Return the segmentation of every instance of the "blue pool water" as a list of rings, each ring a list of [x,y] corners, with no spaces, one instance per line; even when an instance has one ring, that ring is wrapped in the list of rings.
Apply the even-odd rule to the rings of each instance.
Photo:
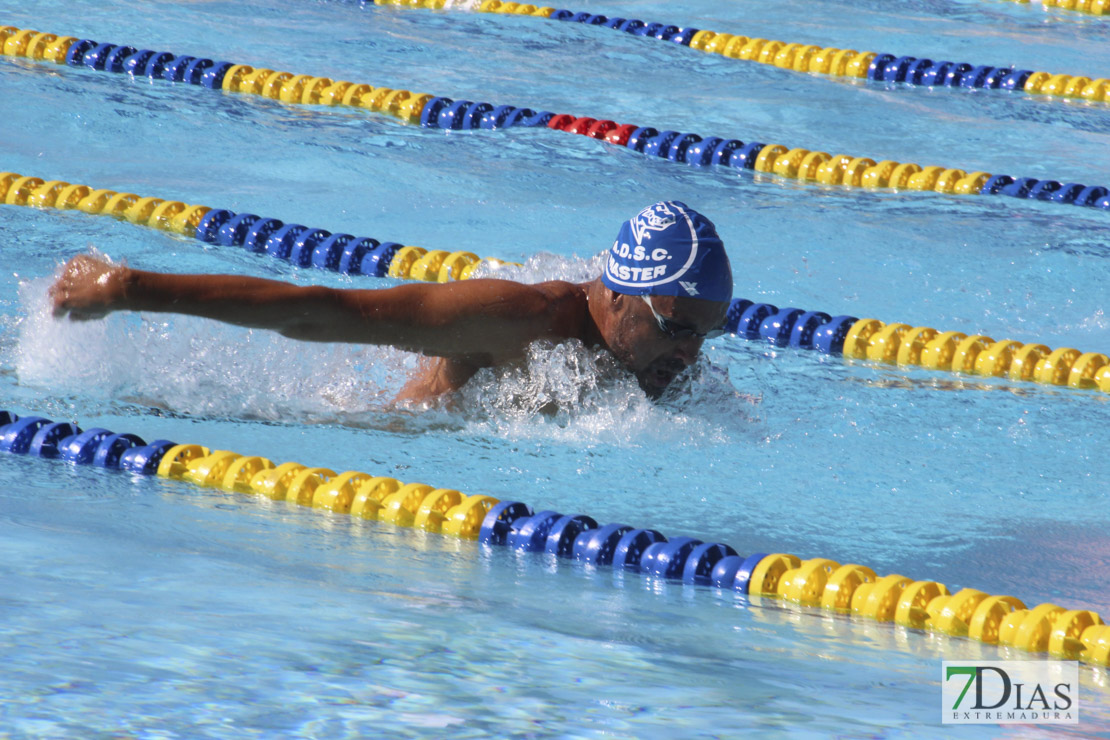
[[[883,366],[724,338],[710,342],[687,389],[655,405],[596,354],[577,346],[535,347],[526,368],[477,375],[456,406],[396,410],[387,403],[417,359],[393,350],[305,344],[183,317],[118,315],[86,325],[53,322],[43,296],[58,263],[91,247],[144,269],[251,274],[331,286],[380,287],[391,283],[309,270],[87,214],[1,206],[0,223],[0,408],[341,470],[354,469],[732,544],[741,552],[790,552],[1041,602],[1110,613],[1105,394]],[[179,483],[6,455],[0,465],[0,735],[13,737],[814,736],[936,737],[950,732],[940,725],[940,660],[1028,658],[1017,651],[554,561]],[[362,111],[292,107],[257,98],[0,57],[0,169],[252,213],[429,248],[464,249],[525,264],[502,273],[523,280],[591,278],[622,220],[659,198],[680,198],[713,218],[731,252],[737,295],[748,299],[1091,351],[1109,351],[1107,212],[1011,199],[845,190],[675,164],[547,129],[459,132],[420,129]],[[1110,106],[980,91],[914,89],[801,75],[599,29],[498,15],[397,9],[307,0],[80,4],[0,0],[2,24],[449,96],[857,155],[1110,186]],[[793,41],[1107,77],[1110,24],[1104,19],[987,0],[891,4],[787,0],[777,3],[590,2],[583,10]],[[1110,688],[1105,670],[1081,666],[1083,722],[1071,732],[1110,735]],[[968,736],[1040,736],[1038,729],[960,728]]]

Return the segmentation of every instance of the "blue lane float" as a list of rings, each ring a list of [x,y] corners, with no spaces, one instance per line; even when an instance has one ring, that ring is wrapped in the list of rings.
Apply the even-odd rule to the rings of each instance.
[[[103,428],[83,430],[75,424],[66,422],[54,422],[43,417],[33,416],[20,417],[8,411],[0,411],[0,451],[15,454],[23,454],[46,459],[61,459],[71,463],[114,469],[123,469],[147,475],[154,474],[163,455],[176,444],[165,440],[159,440],[149,445],[136,435],[128,433],[117,434]]]
[[[380,242],[373,238],[333,233],[323,229],[315,229],[297,224],[286,224],[281,220],[261,217],[248,213],[237,213],[224,209],[212,209],[202,218],[197,227],[194,236],[198,240],[221,246],[238,246],[255,253],[263,253],[301,267],[314,267],[346,274],[385,277],[394,256],[404,245],[394,242]]]
[[[80,39],[71,45],[66,56],[66,63],[71,66],[84,66],[97,70],[127,74],[203,86],[212,89],[220,89],[226,72],[232,67],[232,63],[184,55],[179,56],[168,52],[158,52],[145,49],[139,50],[131,46],[97,42],[90,39]]]

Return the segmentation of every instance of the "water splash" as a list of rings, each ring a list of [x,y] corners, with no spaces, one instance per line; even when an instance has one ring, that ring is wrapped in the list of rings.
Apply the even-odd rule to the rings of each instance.
[[[19,295],[25,314],[15,328],[14,366],[21,383],[60,395],[68,394],[94,402],[108,400],[192,415],[295,423],[327,423],[417,433],[435,428],[468,429],[478,435],[596,442],[621,446],[666,442],[726,443],[738,419],[747,419],[752,404],[729,383],[728,373],[703,357],[659,402],[649,401],[634,379],[605,351],[585,347],[580,341],[533,343],[522,361],[479,371],[459,392],[432,403],[395,406],[391,400],[422,363],[421,356],[385,347],[299,342],[269,331],[244,329],[194,317],[127,313],[112,314],[104,320],[80,322],[54,319],[47,294],[50,278],[22,282]],[[601,255],[584,260],[539,253],[521,266],[482,267],[483,274],[527,282],[560,279],[582,282],[598,274]]]
[[[739,423],[750,420],[753,399],[737,391],[729,381],[727,372],[704,356],[676,381],[658,402],[650,401],[639,387],[633,375],[622,368],[611,355],[600,349],[586,348],[579,340],[559,343],[534,342],[523,362],[482,370],[460,391],[461,407],[473,430],[508,438],[550,438],[569,443],[597,443],[622,447],[652,445],[661,442],[672,444],[728,444]]]
[[[21,301],[26,313],[19,326],[14,368],[22,383],[47,389],[54,394],[71,393],[93,398],[107,397],[187,414],[237,417],[246,419],[324,421],[348,414],[357,414],[386,407],[415,365],[415,356],[388,348],[297,342],[268,331],[242,329],[192,317],[121,313],[99,321],[78,322],[54,319],[46,292],[50,279],[37,279],[20,285]]]
[[[580,283],[592,280],[601,274],[607,252],[601,252],[589,258],[563,257],[548,252],[540,252],[528,258],[522,265],[483,262],[473,271],[472,278],[500,278],[530,284],[546,281],[560,280],[575,283]]]

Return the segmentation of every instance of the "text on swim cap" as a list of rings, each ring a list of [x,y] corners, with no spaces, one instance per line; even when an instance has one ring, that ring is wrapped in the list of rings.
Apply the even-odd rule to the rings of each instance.
[[[618,263],[614,257],[610,256],[607,269],[609,273],[618,279],[626,281],[630,280],[635,281],[647,281],[665,275],[666,271],[666,265],[660,265],[652,267],[632,267]]]
[[[613,253],[621,258],[642,261],[649,259],[655,262],[671,259],[671,255],[666,249],[658,248],[651,251],[650,258],[645,248],[639,245],[633,248],[627,243],[614,244]]]

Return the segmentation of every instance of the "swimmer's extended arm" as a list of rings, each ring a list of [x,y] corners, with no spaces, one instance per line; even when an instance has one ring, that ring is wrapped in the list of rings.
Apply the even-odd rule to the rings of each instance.
[[[381,290],[346,290],[315,286],[304,287],[267,279],[226,275],[177,275],[134,270],[82,255],[70,261],[51,290],[55,314],[81,319],[98,318],[115,310],[179,313],[213,319],[245,327],[270,329],[300,340],[388,345],[435,356],[462,359],[480,365],[518,357],[534,339],[579,336],[586,310],[580,287],[562,282],[527,285],[501,280],[477,280],[439,284],[409,284]]]

